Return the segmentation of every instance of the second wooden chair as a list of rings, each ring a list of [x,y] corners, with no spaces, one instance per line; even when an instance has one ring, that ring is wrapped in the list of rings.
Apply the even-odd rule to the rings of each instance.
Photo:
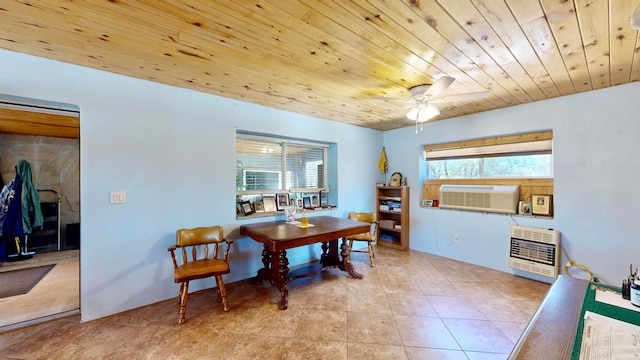
[[[370,266],[374,268],[374,264],[373,260],[375,256],[372,245],[377,239],[377,226],[378,226],[376,214],[372,212],[350,212],[348,215],[348,219],[363,222],[369,222],[371,225],[371,229],[369,232],[350,236],[346,237],[346,240],[348,240],[348,248],[349,254],[352,252],[364,252],[369,254],[370,260]],[[363,241],[367,242],[367,250],[352,250],[353,245],[354,241]]]

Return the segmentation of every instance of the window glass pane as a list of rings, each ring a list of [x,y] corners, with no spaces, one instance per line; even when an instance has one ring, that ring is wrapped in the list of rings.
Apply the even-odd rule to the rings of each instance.
[[[480,159],[454,159],[450,160],[428,160],[428,174],[430,179],[454,179],[475,178],[479,178],[480,168]]]
[[[551,154],[543,154],[541,155],[533,155],[511,156],[485,158],[483,164],[483,177],[551,177]]]
[[[539,154],[535,155],[520,155],[496,157],[461,159],[437,160],[428,160],[428,179],[471,179],[483,177],[507,177],[511,178],[516,177],[552,177],[552,155],[548,154]]]
[[[282,189],[282,152],[280,144],[242,139],[237,139],[236,158],[237,165],[236,174],[236,186],[238,191],[253,190],[278,190]]]
[[[258,191],[262,193],[287,191],[294,188],[299,193],[306,189],[316,189],[327,187],[326,181],[327,177],[327,152],[329,148],[327,144],[291,139],[244,133],[238,133],[236,139],[236,159],[237,163],[236,176],[236,187],[238,192],[246,191],[253,192]]]
[[[286,145],[286,151],[287,181],[286,188],[314,188],[323,187],[322,180],[324,177],[324,148],[311,147],[298,145]]]

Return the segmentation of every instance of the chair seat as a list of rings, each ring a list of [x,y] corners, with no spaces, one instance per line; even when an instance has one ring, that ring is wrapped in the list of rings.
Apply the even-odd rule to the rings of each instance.
[[[228,262],[220,259],[203,259],[191,262],[182,265],[176,268],[174,274],[174,281],[177,283],[197,279],[208,277],[214,273],[221,274],[226,274],[230,272],[230,268]]]
[[[348,240],[367,241],[374,241],[376,240],[376,236],[375,234],[367,233],[361,233],[363,234],[359,234],[350,236],[347,237]]]

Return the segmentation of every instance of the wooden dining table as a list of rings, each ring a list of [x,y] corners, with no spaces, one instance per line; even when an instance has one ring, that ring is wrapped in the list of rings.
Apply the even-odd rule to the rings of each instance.
[[[356,272],[351,263],[345,237],[371,231],[369,223],[328,216],[309,217],[309,226],[304,228],[301,224],[289,223],[282,221],[272,221],[249,224],[240,226],[240,234],[251,238],[263,244],[262,259],[264,267],[258,270],[257,279],[262,280],[267,280],[280,291],[281,297],[279,304],[281,311],[288,308],[288,283],[293,280],[318,274],[326,269],[337,268],[348,273],[351,278],[362,279],[362,275]],[[315,243],[322,243],[321,250],[320,267],[316,268],[311,271],[299,274],[289,273],[289,263],[286,250]],[[343,239],[340,248],[340,254],[338,250],[338,239]]]

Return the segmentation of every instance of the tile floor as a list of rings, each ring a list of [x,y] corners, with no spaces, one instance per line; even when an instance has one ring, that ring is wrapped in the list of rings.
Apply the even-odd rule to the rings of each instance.
[[[170,300],[85,323],[79,323],[79,315],[0,334],[0,359],[322,359],[462,359],[473,360],[506,359],[518,338],[546,293],[549,284],[543,283],[417,251],[402,251],[376,246],[376,267],[369,268],[367,254],[354,253],[352,259],[357,271],[364,275],[364,280],[351,279],[337,269],[331,269],[315,277],[297,280],[290,284],[289,309],[282,311],[277,308],[279,293],[271,286],[248,281],[228,284],[228,293],[231,311],[224,313],[217,293],[209,292],[190,296],[186,323],[179,326],[177,300]]]

